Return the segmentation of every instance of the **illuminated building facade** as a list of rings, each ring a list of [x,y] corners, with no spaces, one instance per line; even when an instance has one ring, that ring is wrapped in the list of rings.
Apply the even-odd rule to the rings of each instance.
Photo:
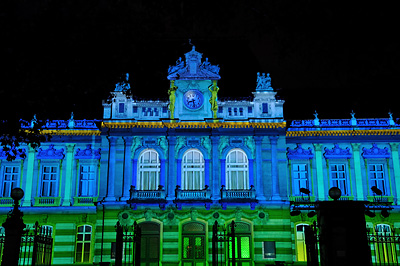
[[[115,226],[118,220],[122,225],[132,225],[135,220],[142,228],[142,265],[175,265],[190,266],[211,265],[212,226],[216,220],[220,226],[235,220],[238,252],[237,263],[242,266],[261,265],[282,261],[302,265],[306,262],[304,231],[317,218],[303,213],[297,216],[290,216],[291,202],[327,200],[329,187],[340,187],[343,200],[375,201],[378,197],[369,189],[374,185],[384,193],[379,199],[394,203],[394,209],[388,217],[380,215],[367,219],[367,226],[378,232],[394,232],[400,228],[400,219],[397,208],[397,198],[400,192],[399,126],[391,117],[387,119],[356,119],[353,113],[351,119],[319,120],[316,113],[314,120],[294,120],[288,128],[283,117],[283,101],[276,99],[269,74],[257,74],[257,82],[251,100],[218,100],[219,67],[212,64],[194,49],[185,54],[185,60],[180,59],[167,71],[170,84],[168,101],[140,101],[126,94],[130,87],[127,77],[116,85],[111,99],[103,103],[104,113],[102,121],[84,120],[63,120],[49,121],[43,131],[53,135],[50,143],[45,143],[36,151],[26,146],[23,152],[27,157],[20,156],[10,163],[1,152],[1,168],[0,209],[4,221],[12,203],[10,192],[13,187],[21,187],[26,193],[21,202],[25,223],[32,226],[36,220],[52,229],[54,240],[52,265],[84,265],[114,260]],[[225,245],[218,250],[220,261],[229,261],[228,253]],[[309,197],[301,192],[300,188],[310,190]]]

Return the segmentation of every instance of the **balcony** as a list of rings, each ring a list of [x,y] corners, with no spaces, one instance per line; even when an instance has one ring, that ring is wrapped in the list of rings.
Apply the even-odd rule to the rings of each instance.
[[[305,202],[315,202],[316,197],[314,196],[289,196],[289,201],[292,202],[300,203]]]
[[[204,189],[198,190],[183,190],[179,187],[181,186],[176,186],[175,193],[175,198],[174,202],[177,206],[178,209],[181,209],[182,203],[204,203],[206,207],[208,210],[212,201],[211,198],[211,190],[210,190],[208,185],[206,185]]]
[[[34,206],[46,207],[55,206],[60,206],[61,197],[35,197],[35,202]]]
[[[137,203],[146,204],[159,204],[162,209],[165,207],[166,199],[166,193],[164,187],[161,185],[159,185],[157,190],[136,190],[135,186],[131,186],[130,193],[130,199],[126,202],[131,205],[135,209],[136,209],[136,205]]]
[[[97,197],[74,197],[74,202],[73,206],[94,206],[94,203],[97,202]]]
[[[250,186],[250,189],[231,189],[227,190],[223,184],[220,189],[221,193],[221,199],[220,201],[222,205],[223,209],[226,209],[228,203],[250,203],[251,209],[254,209],[256,204],[258,201],[256,198],[256,191],[253,185]]]
[[[0,198],[0,207],[12,207],[14,203],[14,200],[10,197],[2,197],[4,198]]]

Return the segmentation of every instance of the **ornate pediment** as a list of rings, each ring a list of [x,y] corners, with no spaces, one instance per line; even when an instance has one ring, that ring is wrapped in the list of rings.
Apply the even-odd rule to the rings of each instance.
[[[89,144],[85,147],[87,148],[82,150],[79,148],[77,149],[75,155],[75,159],[100,159],[101,155],[101,150],[100,148],[96,150],[92,149],[91,144]]]
[[[387,147],[386,147],[382,149],[378,147],[376,143],[373,143],[371,148],[370,149],[362,148],[363,152],[362,154],[363,158],[390,158],[390,153]]]
[[[331,149],[324,148],[325,151],[324,156],[326,159],[350,159],[352,155],[350,152],[350,150],[348,147],[344,149],[340,148],[338,144],[334,144],[334,147]]]
[[[168,79],[171,80],[220,80],[219,71],[219,66],[211,65],[207,58],[202,63],[201,59],[203,55],[195,50],[195,46],[193,46],[191,51],[185,54],[185,62],[180,57],[176,62],[176,66],[170,66],[168,70]]]
[[[26,157],[26,150],[24,149],[10,149],[8,152],[12,157],[15,156],[15,159],[25,159]],[[1,149],[0,152],[0,159],[6,159],[10,156],[7,156],[7,152],[3,149]]]
[[[38,159],[63,159],[65,155],[64,154],[64,150],[63,148],[59,149],[58,150],[54,148],[54,144],[51,144],[49,148],[45,150],[44,150],[41,148],[39,148],[37,156]]]
[[[315,156],[314,155],[311,148],[305,149],[301,147],[301,144],[297,144],[296,148],[294,149],[287,148],[287,155],[288,159],[292,160],[293,159],[311,159]]]

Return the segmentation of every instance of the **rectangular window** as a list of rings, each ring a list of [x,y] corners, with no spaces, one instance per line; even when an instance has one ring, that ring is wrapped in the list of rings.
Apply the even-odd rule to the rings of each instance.
[[[168,107],[167,106],[163,106],[162,108],[162,112],[165,113],[169,112],[168,111]]]
[[[42,177],[41,196],[46,197],[56,197],[58,178],[58,166],[48,166],[44,165],[42,169]]]
[[[243,116],[243,108],[239,108],[239,115],[242,116]]]
[[[252,107],[248,107],[248,113],[252,113]]]
[[[231,116],[232,114],[232,108],[228,108],[228,115]]]
[[[95,186],[96,166],[94,165],[81,165],[80,170],[79,191],[78,195],[83,197],[88,196],[95,196]]]
[[[75,262],[90,262],[91,248],[91,244],[92,226],[88,225],[82,225],[84,226],[79,226],[78,229],[76,241],[76,258]]]
[[[265,259],[268,258],[276,258],[276,246],[275,241],[264,241],[263,244],[263,256]]]
[[[18,186],[18,182],[20,173],[20,167],[18,166],[5,166],[3,171],[3,186],[2,197],[11,197],[11,190],[16,187]]]
[[[144,107],[143,106],[142,111],[143,115],[146,116],[147,116],[146,108]]]
[[[383,195],[388,195],[388,191],[386,187],[385,181],[384,166],[383,164],[369,164],[368,167],[368,174],[370,185],[370,187],[375,186],[382,191]]]
[[[223,107],[219,106],[218,109],[218,113],[223,113]]]
[[[330,178],[331,176],[332,187],[338,187],[341,191],[342,195],[347,196],[349,195],[350,191],[349,192],[349,187],[347,183],[347,180],[345,168],[345,164],[333,164],[331,165],[330,166]]]
[[[262,113],[268,113],[268,103],[262,103]]]
[[[237,116],[238,115],[237,110],[237,108],[234,108],[234,115]]]
[[[133,111],[132,109],[133,113],[137,113],[138,111],[138,107],[137,106],[133,106]]]
[[[292,193],[295,197],[301,195],[300,190],[300,188],[304,188],[309,189],[308,174],[307,164],[293,164],[293,186]]]
[[[119,113],[124,113],[124,109],[125,105],[124,103],[119,103]]]

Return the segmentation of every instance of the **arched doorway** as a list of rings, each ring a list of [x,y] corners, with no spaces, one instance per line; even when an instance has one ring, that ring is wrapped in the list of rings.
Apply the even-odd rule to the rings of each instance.
[[[205,224],[198,222],[188,222],[190,223],[185,223],[182,227],[182,266],[206,266],[206,242],[205,231],[206,227]]]
[[[243,222],[236,222],[235,231],[235,260],[237,266],[248,266],[252,265],[251,256],[251,225],[247,223]],[[232,265],[232,245],[229,245],[228,255],[229,261],[229,265]],[[229,240],[232,241],[231,237]]]

